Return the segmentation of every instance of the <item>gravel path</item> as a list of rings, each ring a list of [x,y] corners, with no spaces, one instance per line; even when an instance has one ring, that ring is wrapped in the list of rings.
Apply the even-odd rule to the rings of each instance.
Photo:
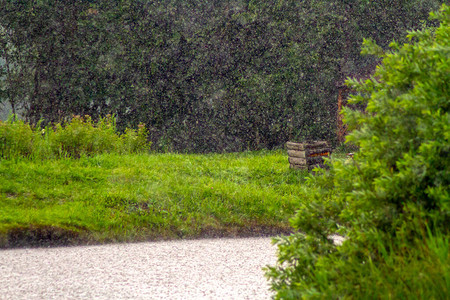
[[[261,268],[276,261],[276,247],[271,244],[271,238],[244,238],[240,239],[210,239],[179,241],[75,247],[0,250],[0,299],[269,299],[271,295],[268,282]]]

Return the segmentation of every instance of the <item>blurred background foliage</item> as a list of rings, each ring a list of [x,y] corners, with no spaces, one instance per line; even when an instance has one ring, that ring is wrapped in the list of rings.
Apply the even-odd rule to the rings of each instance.
[[[385,50],[392,39],[403,43],[406,31],[422,27],[429,13],[445,1],[431,0],[368,1],[364,0],[309,0],[301,1],[265,0],[222,0],[108,1],[104,0],[30,1],[0,0],[0,101],[9,105],[13,113],[20,113],[26,121],[44,126],[49,123],[69,121],[72,115],[90,115],[95,121],[109,114],[117,116],[117,127],[122,130],[145,122],[153,147],[162,150],[188,152],[221,152],[278,148],[288,140],[323,139],[336,143],[337,95],[347,77],[365,78],[372,74],[379,59],[360,55],[362,38],[370,38]]]

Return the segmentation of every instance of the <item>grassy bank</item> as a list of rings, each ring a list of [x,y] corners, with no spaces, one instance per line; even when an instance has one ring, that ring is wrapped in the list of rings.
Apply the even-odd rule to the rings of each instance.
[[[295,205],[301,194],[303,174],[289,169],[286,154],[282,152],[249,152],[234,154],[186,155],[176,154],[104,154],[76,159],[35,160],[22,158],[0,161],[0,247],[12,247],[26,245],[40,245],[94,243],[219,236],[243,236],[287,232],[290,226],[288,220],[293,214]]]

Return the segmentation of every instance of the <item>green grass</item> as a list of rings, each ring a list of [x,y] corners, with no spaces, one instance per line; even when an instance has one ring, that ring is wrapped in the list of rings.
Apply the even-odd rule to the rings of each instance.
[[[269,152],[265,151],[229,154],[188,155],[184,154],[103,154],[89,157],[43,160],[21,158],[0,161],[0,247],[10,247],[28,245],[93,243],[221,236],[245,236],[282,233],[290,230],[289,221],[301,196],[302,183],[306,173],[290,170],[285,153],[281,151]]]

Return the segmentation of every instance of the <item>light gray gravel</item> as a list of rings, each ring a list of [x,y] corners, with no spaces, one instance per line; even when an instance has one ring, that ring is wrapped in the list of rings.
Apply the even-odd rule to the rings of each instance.
[[[74,247],[0,250],[0,299],[269,299],[271,295],[268,282],[261,268],[269,264],[273,265],[276,261],[276,247],[271,244],[271,238],[244,238],[240,239],[210,239],[178,241]]]

